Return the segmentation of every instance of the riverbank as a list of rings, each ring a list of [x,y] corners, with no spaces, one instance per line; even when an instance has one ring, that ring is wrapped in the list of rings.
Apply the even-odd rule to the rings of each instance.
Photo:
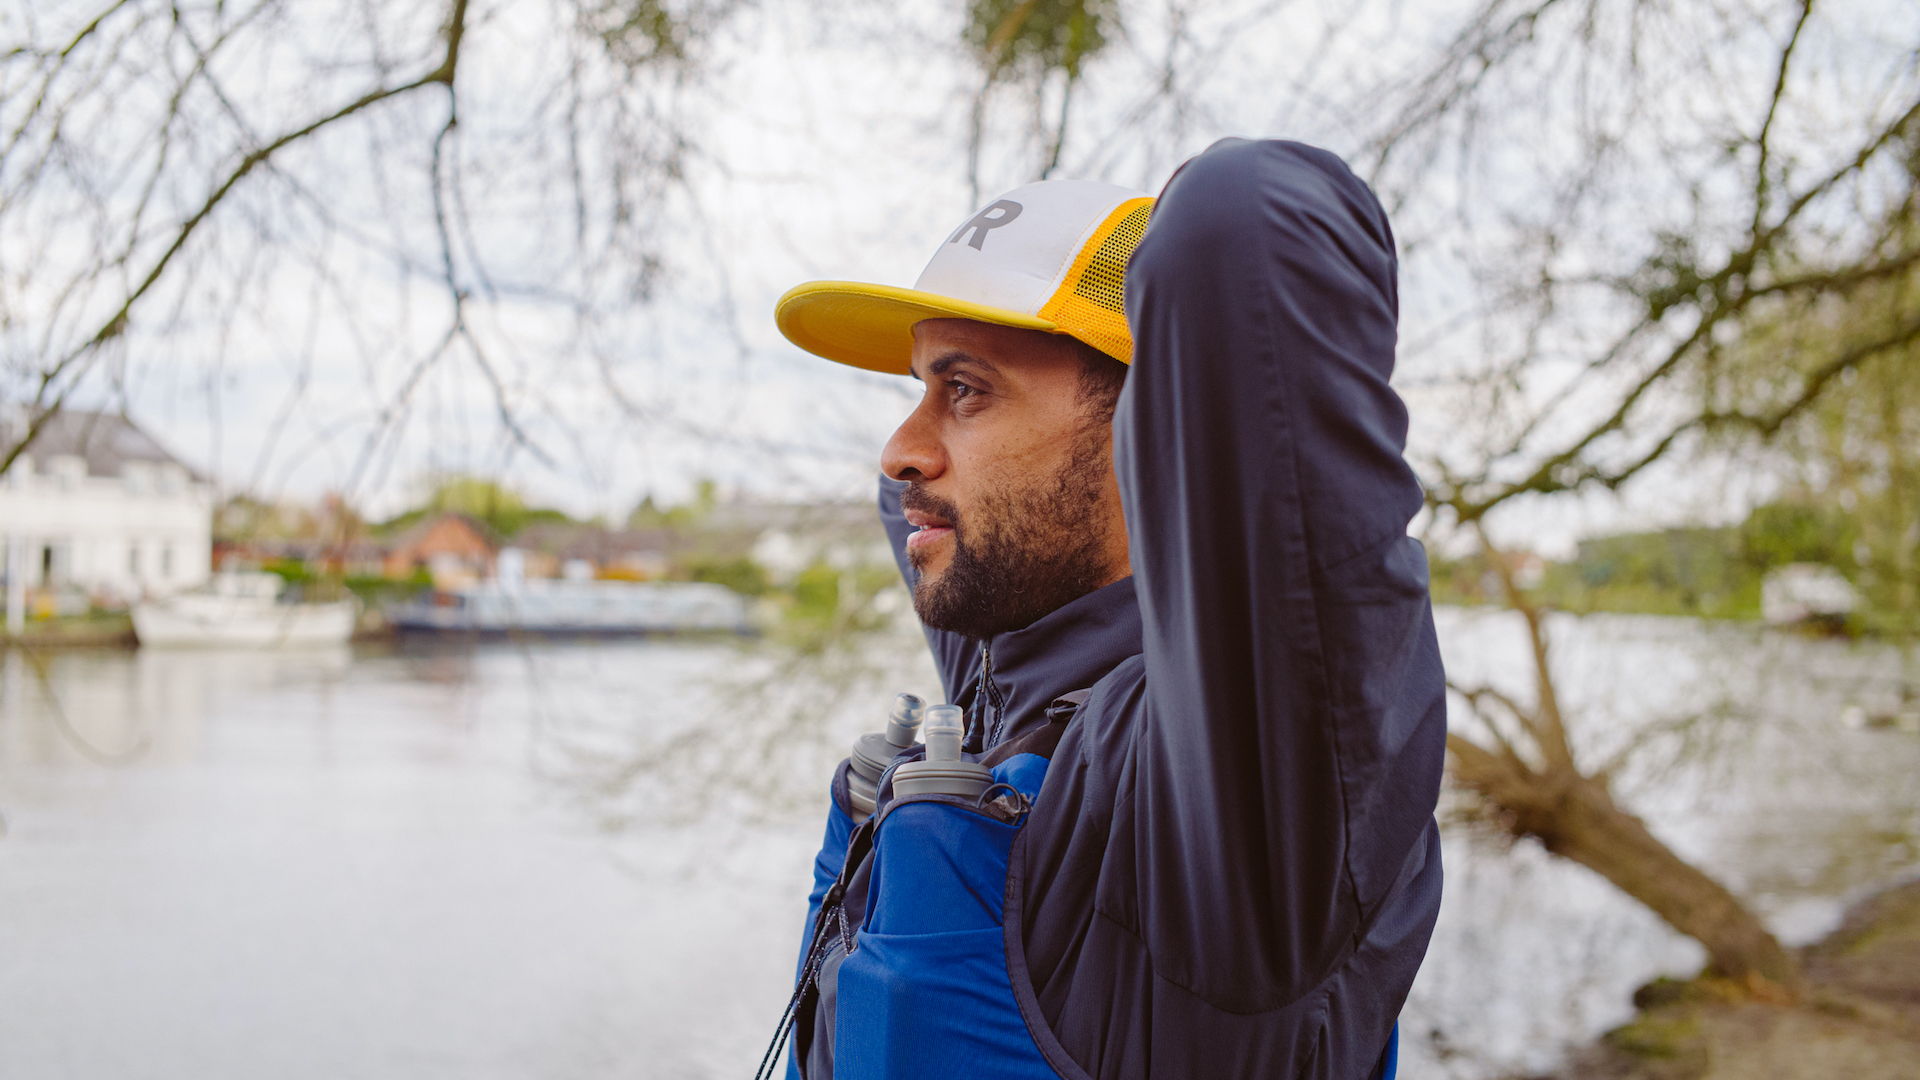
[[[1634,996],[1639,1015],[1580,1054],[1559,1075],[1562,1080],[1915,1080],[1920,1077],[1920,880],[1881,893],[1856,905],[1833,934],[1800,952],[1810,990],[1799,1003],[1788,1003],[1772,993],[1709,977],[1687,981],[1663,980],[1645,986]]]
[[[16,637],[8,634],[0,627],[0,650],[13,646],[37,650],[118,648],[131,650],[139,645],[130,614],[123,612],[108,612],[77,616],[61,616],[29,621],[23,634]],[[381,611],[362,612],[351,639],[356,643],[377,642],[391,639],[395,634]]]
[[[27,622],[23,633],[17,637],[7,634],[0,626],[0,648],[15,645],[36,649],[59,648],[97,648],[108,647],[133,648],[137,643],[130,616],[122,612],[37,619]]]

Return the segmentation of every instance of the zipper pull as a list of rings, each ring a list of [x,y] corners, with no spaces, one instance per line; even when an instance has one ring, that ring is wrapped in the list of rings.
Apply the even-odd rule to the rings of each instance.
[[[981,642],[982,671],[977,687],[975,706],[970,720],[965,749],[971,753],[983,753],[988,727],[988,713],[992,706],[991,696],[989,692],[991,665],[990,639]]]

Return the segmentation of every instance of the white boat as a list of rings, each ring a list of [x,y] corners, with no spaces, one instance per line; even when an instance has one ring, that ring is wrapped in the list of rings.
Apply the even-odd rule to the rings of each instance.
[[[533,579],[515,582],[486,581],[467,587],[435,592],[419,601],[388,609],[387,618],[398,630],[460,633],[621,634],[709,631],[750,633],[745,599],[723,586],[711,583],[586,581]]]
[[[266,573],[225,573],[216,575],[205,590],[135,604],[131,610],[135,632],[141,646],[199,646],[289,648],[341,645],[351,638],[358,612],[358,602],[351,599],[325,603],[303,604],[279,602],[286,583],[277,575]]]
[[[1824,564],[1795,563],[1774,568],[1765,574],[1762,584],[1762,617],[1768,624],[1778,625],[1815,622],[1843,623],[1857,607],[1860,599],[1858,591],[1838,569]]]

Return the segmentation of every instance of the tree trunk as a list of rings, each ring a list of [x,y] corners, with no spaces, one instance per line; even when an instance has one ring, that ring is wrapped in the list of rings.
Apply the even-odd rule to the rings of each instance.
[[[1648,831],[1641,819],[1618,808],[1603,782],[1567,767],[1537,772],[1511,753],[1491,752],[1459,736],[1448,735],[1456,779],[1506,813],[1506,828],[1516,836],[1535,836],[1551,852],[1593,869],[1632,897],[1649,907],[1674,929],[1700,942],[1708,950],[1708,971],[1755,986],[1755,977],[1769,981],[1790,995],[1797,996],[1805,988],[1796,961],[1745,906],[1723,886],[1681,858]]]

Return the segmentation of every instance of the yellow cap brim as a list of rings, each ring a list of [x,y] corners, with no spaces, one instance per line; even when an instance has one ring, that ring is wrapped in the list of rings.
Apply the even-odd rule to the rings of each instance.
[[[912,289],[842,281],[814,281],[797,286],[785,293],[776,304],[776,323],[786,337],[801,348],[828,359],[864,369],[894,374],[909,374],[913,342],[912,326],[925,319],[960,318],[1000,325],[1051,332],[1062,332],[1056,323],[1033,316]]]

